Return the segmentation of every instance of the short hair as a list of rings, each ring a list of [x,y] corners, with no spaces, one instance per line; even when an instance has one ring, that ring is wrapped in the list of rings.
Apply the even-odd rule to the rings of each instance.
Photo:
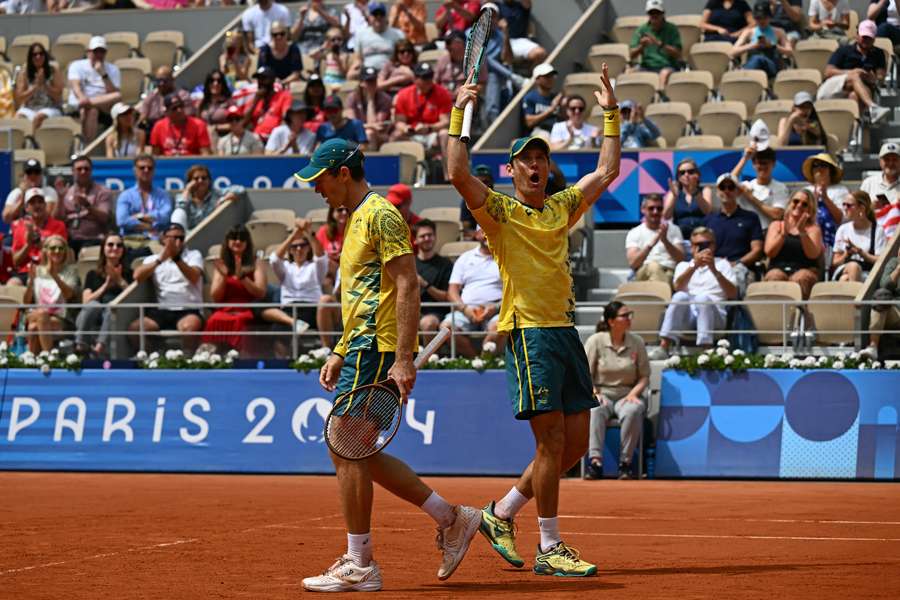
[[[140,162],[145,162],[149,161],[155,168],[155,159],[153,155],[145,153],[143,153],[136,156],[133,162],[135,166]]]
[[[568,108],[569,105],[572,100],[580,100],[582,104],[586,107],[587,103],[583,96],[582,96],[578,94],[571,94],[573,95],[569,95],[566,99],[566,107]]]
[[[663,195],[655,193],[651,193],[643,196],[640,206],[643,207],[650,202],[658,202],[663,203]]]
[[[89,156],[85,155],[78,155],[73,158],[71,165],[73,166],[79,162],[87,162],[90,167],[93,168],[93,164],[92,160]]]
[[[332,176],[337,176],[339,173],[341,168],[344,167],[348,168],[350,173],[351,179],[358,182],[364,180],[365,176],[364,168],[362,163],[352,166],[342,165],[328,170]]]
[[[413,232],[416,236],[421,228],[428,228],[432,230],[432,232],[436,232],[436,225],[431,219],[424,218],[417,222],[413,226]]]
[[[760,150],[755,153],[753,160],[758,161],[770,161],[774,162],[776,159],[776,154],[774,148],[768,147],[763,150]]]
[[[190,181],[193,177],[195,173],[200,172],[204,172],[211,180],[211,174],[207,166],[200,164],[196,164],[189,167],[185,175],[185,182]]]
[[[705,226],[698,226],[691,231],[690,238],[692,238],[695,236],[706,236],[711,238],[714,243],[717,239],[713,230]]]

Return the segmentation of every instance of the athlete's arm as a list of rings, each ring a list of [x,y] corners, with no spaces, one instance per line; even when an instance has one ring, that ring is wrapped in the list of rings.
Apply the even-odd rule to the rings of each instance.
[[[419,287],[414,255],[410,253],[394,257],[384,265],[388,275],[393,279],[397,290],[396,310],[397,330],[397,342],[394,364],[388,372],[388,376],[395,381],[404,401],[415,385],[416,371],[413,365],[413,353],[417,345],[417,327],[419,320]]]
[[[581,190],[584,199],[584,203],[588,206],[592,205],[618,176],[620,166],[621,144],[619,135],[613,136],[604,136],[597,167],[595,171],[581,178],[575,185]],[[604,63],[602,71],[603,90],[594,92],[597,100],[601,107],[608,108],[615,108],[617,103],[608,74],[608,68]]]
[[[465,144],[461,142],[458,136],[451,135],[448,144],[448,169],[450,181],[463,198],[470,211],[478,210],[486,203],[490,190],[482,182],[471,174],[468,150]],[[460,110],[470,102],[477,103],[478,95],[478,86],[471,84],[471,76],[469,81],[458,89],[454,106],[454,110]]]

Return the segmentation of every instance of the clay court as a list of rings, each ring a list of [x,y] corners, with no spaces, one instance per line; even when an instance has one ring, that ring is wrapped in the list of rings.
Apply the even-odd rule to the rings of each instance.
[[[439,560],[432,522],[421,511],[377,490],[373,535],[386,586],[378,598],[478,598],[513,594],[518,598],[897,598],[900,591],[900,488],[896,484],[843,483],[656,481],[564,481],[561,489],[563,538],[600,566],[599,577],[575,580],[541,577],[506,566],[479,535],[458,571],[444,584],[434,577]],[[0,473],[0,597],[5,599],[60,598],[294,598],[303,593],[300,578],[321,571],[344,549],[345,539],[332,477],[37,473]],[[430,478],[429,483],[448,499],[481,505],[509,489],[511,478]],[[528,562],[538,539],[533,502],[520,517],[519,547]]]

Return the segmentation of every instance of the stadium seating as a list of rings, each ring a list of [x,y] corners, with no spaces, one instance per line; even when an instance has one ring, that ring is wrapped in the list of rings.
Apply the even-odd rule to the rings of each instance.
[[[475,241],[451,241],[443,244],[440,248],[439,253],[440,255],[455,261],[462,253],[478,247],[479,243]]]
[[[318,208],[309,210],[304,217],[310,220],[313,231],[317,231],[319,227],[325,224],[327,221],[328,208]]]
[[[665,96],[672,102],[685,102],[690,105],[692,115],[698,114],[701,106],[709,100],[711,92],[714,87],[714,79],[713,74],[707,71],[683,71],[672,73],[669,77],[664,92]]]
[[[856,131],[860,119],[859,106],[855,100],[847,99],[830,99],[815,101],[815,108],[823,127],[828,134],[836,136],[837,140],[837,147],[842,150],[847,148]]]
[[[617,78],[615,85],[615,90],[616,96],[619,101],[626,100],[632,100],[645,107],[654,101],[659,84],[659,74],[651,72],[633,72],[623,74]],[[592,106],[596,101],[588,104]]]
[[[79,277],[81,282],[85,282],[87,274],[98,266],[101,247],[99,246],[86,246],[81,249],[76,266],[78,271]]]
[[[818,70],[810,68],[797,68],[795,69],[786,69],[778,72],[773,83],[773,90],[776,97],[782,100],[793,100],[794,96],[801,91],[809,93],[814,99],[818,88],[822,81],[822,73]]]
[[[768,100],[757,103],[751,122],[761,118],[766,124],[772,136],[772,141],[777,132],[780,119],[789,115],[793,107],[793,100]]]
[[[68,65],[72,62],[80,59],[84,57],[91,35],[90,33],[66,33],[58,36],[54,41],[51,48],[51,54],[58,64],[61,73],[67,73]]]
[[[130,58],[138,52],[139,44],[139,36],[137,32],[129,31],[118,31],[114,32],[109,32],[104,35],[107,47],[107,60],[115,64],[119,59]]]
[[[173,66],[183,61],[185,49],[183,32],[172,30],[156,31],[148,33],[141,44],[140,51],[142,55],[150,60],[152,72],[155,72],[157,68],[164,65]]]
[[[834,51],[838,48],[839,44],[837,40],[817,38],[811,38],[804,40],[800,40],[796,45],[794,49],[794,59],[797,67],[803,69],[812,69],[822,73],[827,63]]]
[[[20,117],[8,118],[0,119],[0,129],[9,129],[11,138],[11,148],[15,150],[22,149],[26,146],[26,140],[32,135],[32,124],[28,119]],[[4,138],[3,142],[5,146],[6,141]]]
[[[14,65],[24,65],[26,62],[28,50],[33,43],[41,43],[45,49],[49,51],[51,49],[49,36],[45,34],[22,34],[15,37],[10,45],[7,49],[6,54],[10,61]]]
[[[686,126],[690,123],[692,115],[690,105],[684,102],[657,102],[647,106],[645,116],[649,119],[660,129],[661,137],[665,139],[667,146],[674,145],[679,137],[684,134]]]
[[[286,209],[276,208],[274,209],[258,209],[253,211],[248,222],[257,221],[274,221],[283,223],[287,228],[293,228],[295,223],[296,213],[291,209]]]
[[[630,44],[635,30],[643,24],[647,22],[647,18],[644,14],[639,16],[626,16],[617,18],[613,27],[613,37],[617,42],[625,44]]]
[[[583,72],[585,73],[574,73],[566,76],[563,87],[566,96],[577,95],[581,96],[584,100],[586,104],[586,110],[589,111],[597,103],[593,92],[601,90],[603,86],[601,73]],[[618,79],[616,85],[618,88]]]
[[[667,16],[665,20],[677,26],[680,35],[682,48],[682,57],[683,59],[689,56],[691,48],[700,41],[702,34],[700,29],[701,15],[697,14],[689,15],[677,15]]]
[[[73,155],[78,153],[81,146],[81,124],[70,117],[52,117],[46,119],[41,127],[35,132],[34,137],[37,146],[45,152],[47,163],[52,164],[61,164],[68,163]]]
[[[770,304],[756,304],[748,303],[747,307],[756,329],[759,343],[769,345],[786,345],[785,341],[789,342],[796,318],[796,308],[778,306]],[[782,282],[768,281],[750,283],[744,297],[749,301],[776,301],[788,303],[795,302],[799,303],[802,299],[802,291],[798,283],[787,281]]]
[[[725,145],[731,145],[733,140],[740,132],[747,118],[747,109],[744,103],[737,101],[725,101],[721,102],[709,102],[701,106],[696,122],[701,133],[705,135],[716,135],[720,137]]]
[[[390,154],[396,154],[400,155],[400,182],[411,185],[420,181],[424,182],[427,166],[425,162],[426,155],[424,147],[417,142],[411,141],[399,141],[395,142],[388,142],[382,145],[379,149],[381,153]]]
[[[768,79],[766,73],[761,70],[754,70],[742,69],[723,73],[718,89],[719,93],[723,100],[741,102],[745,105],[747,114],[752,114],[757,104],[763,96],[768,86]]]
[[[459,219],[459,209],[454,207],[433,207],[424,209],[419,212],[419,216],[424,219],[428,219],[434,222],[436,226],[436,247],[440,248],[446,243],[459,240],[461,231]]]
[[[630,61],[628,44],[622,43],[613,43],[609,44],[598,44],[591,47],[588,54],[588,61],[593,71],[597,73],[601,72],[603,63],[607,64],[610,78],[615,78],[624,72]]]
[[[723,75],[729,68],[731,63],[729,52],[732,47],[732,43],[715,41],[713,42],[700,42],[695,44],[690,50],[689,61],[693,69],[707,71],[713,75],[714,85],[717,86]]]
[[[627,304],[633,311],[632,328],[637,333],[649,344],[658,342],[658,332],[667,304],[671,299],[671,288],[666,282],[644,281],[642,282],[625,282],[619,288],[614,299]],[[657,303],[655,304],[635,304],[640,302]]]
[[[122,101],[128,104],[135,104],[140,100],[141,96],[147,85],[151,72],[151,63],[149,59],[140,57],[133,58],[123,58],[118,60],[114,63],[120,70],[122,82],[120,90],[122,97]]]
[[[857,309],[847,310],[863,286],[863,282],[834,281],[818,282],[812,289],[810,296],[810,302],[817,300],[831,301],[835,300],[845,302],[841,304],[810,304],[808,309],[812,316],[816,332],[816,340],[818,344],[845,345],[852,345],[855,340],[855,335],[849,332],[856,329]]]
[[[675,146],[676,149],[717,149],[726,147],[721,136],[715,135],[690,135],[677,138]]]

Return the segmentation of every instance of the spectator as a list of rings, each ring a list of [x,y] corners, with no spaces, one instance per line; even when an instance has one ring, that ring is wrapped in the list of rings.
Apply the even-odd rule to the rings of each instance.
[[[412,189],[405,184],[399,183],[391,186],[387,192],[386,199],[398,210],[410,229],[412,235],[413,227],[423,219],[411,210],[411,206],[413,202],[413,196]]]
[[[344,113],[348,119],[356,119],[363,123],[369,149],[375,151],[388,139],[391,121],[391,113],[393,101],[391,96],[377,87],[377,70],[367,67],[362,70],[359,87],[349,95]]]
[[[0,14],[17,15],[34,14],[48,12],[47,2],[44,0],[6,0],[0,3]]]
[[[246,38],[239,29],[226,32],[222,52],[219,57],[219,71],[223,72],[227,78],[226,85],[233,88],[242,82],[249,82],[249,71],[251,66],[250,49],[253,43]]]
[[[436,226],[434,222],[428,219],[420,219],[413,228],[416,251],[416,268],[420,290],[420,303],[447,302],[449,281],[453,267],[453,262],[447,258],[440,255],[435,247],[436,241]],[[420,311],[419,330],[423,332],[436,332],[448,311],[443,307],[431,307],[423,305]]]
[[[630,100],[624,100],[619,103],[622,122],[621,131],[621,140],[622,148],[633,149],[651,147],[661,135],[660,131],[653,121],[645,117],[644,109],[640,104]]]
[[[30,45],[27,56],[25,68],[20,70],[17,74],[14,91],[15,102],[18,107],[15,116],[26,118],[32,122],[33,131],[37,131],[45,119],[49,117],[57,117],[62,114],[60,109],[62,100],[63,84],[62,77],[54,66],[50,64],[47,51],[40,42],[36,42]]]
[[[348,47],[352,50],[354,49],[353,42],[354,38],[359,31],[369,27],[369,15],[368,0],[354,0],[345,4],[341,17],[341,27],[345,36],[348,40]]]
[[[584,343],[593,385],[594,393],[599,405],[591,410],[590,431],[589,461],[585,475],[585,479],[601,479],[603,475],[602,459],[607,422],[614,417],[620,421],[621,439],[619,461],[619,480],[642,476],[632,472],[631,461],[641,435],[644,417],[649,399],[650,364],[645,345],[641,337],[630,331],[634,312],[621,302],[613,300],[604,308],[603,321],[597,325],[599,330]]]
[[[347,222],[349,217],[349,213],[347,209],[342,207],[338,208],[329,207],[326,219],[326,223],[319,228],[316,233],[316,238],[323,248],[329,258],[329,275],[333,277],[337,270],[339,263]]]
[[[334,27],[328,30],[326,39],[322,46],[309,55],[317,64],[315,69],[321,73],[324,83],[331,85],[342,85],[347,81],[354,55],[345,51],[344,46],[345,39],[341,28]]]
[[[893,0],[871,0],[867,9],[867,19],[874,21],[877,25],[877,37],[888,37],[894,46],[900,44],[900,16],[896,2]]]
[[[109,232],[102,239],[100,255],[97,267],[86,274],[81,300],[84,305],[76,319],[76,352],[87,355],[89,340],[96,339],[90,349],[96,357],[106,357],[109,343],[111,324],[111,310],[107,305],[120,295],[132,281],[132,273],[130,267],[124,260],[124,240],[118,233]]]
[[[180,224],[187,231],[192,231],[221,204],[238,200],[245,191],[241,186],[231,186],[224,190],[218,190],[213,187],[209,169],[205,165],[197,164],[190,167],[185,174],[185,188],[178,198],[170,220]]]
[[[817,90],[817,99],[825,99],[850,97],[858,101],[863,110],[868,109],[868,117],[873,124],[889,115],[890,109],[877,105],[873,99],[878,83],[884,81],[886,72],[885,54],[873,44],[877,33],[873,21],[863,21],[859,25],[856,43],[840,46],[832,55],[825,69],[823,82]]]
[[[399,29],[409,42],[421,46],[428,42],[425,29],[425,24],[427,20],[427,12],[425,4],[422,0],[397,0],[390,8],[388,20],[391,27]]]
[[[412,43],[407,40],[399,40],[395,46],[391,60],[384,65],[378,75],[378,88],[393,96],[403,88],[413,84],[415,79],[414,70],[418,61],[418,53]]]
[[[776,220],[768,227],[765,244],[765,253],[769,260],[769,267],[765,275],[765,281],[792,281],[800,285],[803,299],[808,299],[812,288],[819,279],[819,260],[823,252],[822,231],[815,221],[816,200],[808,190],[797,190],[793,195],[782,220]]]
[[[272,22],[278,21],[288,27],[294,23],[289,8],[272,0],[259,0],[256,4],[247,8],[242,15],[242,28],[245,33],[247,41],[249,47],[261,48],[266,44],[270,43],[271,39],[270,35]],[[221,67],[227,74],[227,69]]]
[[[198,118],[185,114],[185,102],[176,94],[171,94],[165,98],[166,116],[158,121],[153,127],[150,137],[150,143],[154,155],[171,156],[184,156],[207,155],[212,154],[209,135],[205,122]]]
[[[824,243],[826,248],[831,248],[834,244],[837,227],[843,220],[843,215],[837,203],[850,193],[845,186],[839,184],[843,176],[843,171],[833,157],[827,153],[821,153],[807,158],[804,162],[802,168],[803,175],[810,184],[805,189],[811,191],[816,199],[818,204],[816,215],[816,221],[822,230]]]
[[[68,243],[77,256],[83,247],[99,245],[108,228],[112,206],[112,191],[93,180],[92,173],[92,160],[87,156],[82,155],[75,158],[72,164],[73,182],[55,208],[54,217],[66,223],[68,236]]]
[[[526,132],[530,132],[529,135],[544,132],[549,135],[559,116],[559,109],[563,101],[562,91],[554,94],[553,89],[555,84],[557,72],[551,64],[543,63],[534,67],[531,74],[535,84],[525,95],[522,101],[522,111]]]
[[[216,259],[210,289],[210,297],[213,303],[244,304],[262,301],[266,293],[266,278],[262,261],[256,259],[250,234],[244,224],[236,224],[226,234],[221,247],[220,256]],[[202,340],[204,344],[214,344],[220,349],[228,348],[246,350],[250,347],[244,334],[254,320],[254,310],[249,307],[227,306],[215,309],[206,321]]]
[[[14,269],[16,273],[8,279],[7,285],[23,285],[26,281],[30,266],[42,259],[41,251],[48,239],[57,236],[67,240],[67,231],[64,223],[52,217],[48,209],[43,190],[37,187],[29,188],[24,194],[25,201],[25,215],[21,218],[14,220],[11,226],[13,261]]]
[[[295,101],[285,114],[284,122],[273,130],[265,146],[265,155],[280,155],[284,154],[307,155],[312,154],[316,141],[316,136],[304,126],[312,115],[312,110],[301,101]]]
[[[884,142],[881,147],[879,153],[879,163],[882,171],[869,176],[861,183],[860,190],[867,193],[872,200],[878,223],[884,229],[885,237],[891,239],[900,220],[894,211],[898,204],[898,189],[900,189],[900,144],[893,142]]]
[[[54,346],[53,333],[72,329],[73,312],[61,306],[54,306],[68,303],[77,297],[79,282],[77,270],[73,265],[68,264],[68,248],[64,237],[57,235],[51,235],[43,240],[40,252],[40,264],[30,263],[27,269],[27,281],[23,304],[34,304],[35,308],[29,309],[26,314],[26,329],[29,334],[28,344],[29,350],[35,353],[52,350]]]
[[[682,236],[679,228],[662,220],[663,203],[661,195],[656,194],[646,195],[641,203],[642,222],[628,232],[625,243],[626,255],[630,267],[634,272],[634,280],[639,281],[661,281],[671,286],[675,266],[685,259]]]
[[[305,125],[314,135],[318,128],[325,120],[325,116],[323,106],[323,102],[327,95],[327,91],[321,78],[318,74],[312,73],[308,78],[303,100],[312,112],[312,116]]]
[[[769,0],[769,5],[772,12],[771,24],[785,31],[789,42],[792,46],[803,37],[804,22],[802,10],[802,0]]]
[[[204,85],[203,96],[198,105],[196,115],[210,125],[219,136],[228,132],[227,115],[227,108],[232,105],[232,93],[224,72],[220,70],[213,70],[207,75]]]
[[[778,127],[778,142],[780,146],[796,146],[801,145],[828,146],[829,141],[822,124],[814,107],[812,94],[804,91],[799,91],[794,95],[792,112],[787,116],[780,119]]]
[[[726,41],[733,44],[742,31],[754,23],[750,6],[745,0],[708,0],[702,12],[700,25],[700,29],[704,32],[704,41]]]
[[[601,133],[596,126],[586,122],[586,101],[578,94],[567,97],[566,102],[567,120],[558,122],[553,127],[550,134],[550,146],[552,151],[567,149],[579,149],[596,147]]]
[[[262,66],[255,73],[258,88],[256,93],[244,115],[245,126],[249,127],[261,139],[266,141],[273,129],[283,122],[284,117],[292,102],[291,93],[285,89],[275,91],[275,74],[269,67]]]
[[[833,278],[842,281],[864,281],[871,269],[876,263],[886,244],[884,231],[877,223],[871,200],[866,192],[856,191],[844,196],[842,204],[845,216],[844,221],[837,230],[833,249],[832,266],[835,270]]]
[[[112,108],[111,112],[114,128],[112,133],[105,138],[106,158],[131,158],[143,153],[146,140],[146,134],[143,129],[134,126],[135,108],[118,101]]]
[[[341,138],[353,142],[359,146],[361,150],[366,150],[367,140],[364,126],[360,120],[345,118],[343,111],[343,105],[339,96],[331,95],[326,98],[323,105],[327,121],[317,128],[316,137],[317,145],[334,138]]]
[[[464,199],[460,199],[460,221],[462,229],[462,235],[465,240],[470,240],[474,239],[477,226],[477,222],[466,204]],[[494,189],[495,182],[490,167],[484,164],[480,164],[473,167],[472,174],[489,189]]]
[[[507,23],[510,46],[514,60],[527,62],[533,65],[543,62],[547,55],[548,51],[529,38],[528,32],[530,21],[531,0],[503,0],[499,5],[499,12],[502,19]]]
[[[435,16],[435,24],[441,37],[445,38],[453,32],[465,32],[472,24],[480,12],[481,6],[479,0],[445,0],[437,10]]]
[[[269,67],[273,72],[278,81],[285,86],[289,86],[290,82],[300,79],[303,68],[302,55],[300,47],[288,39],[289,31],[281,21],[274,21],[271,26],[270,33],[271,42],[264,45],[259,49],[258,65]]]
[[[445,39],[446,52],[441,54],[435,66],[435,81],[452,92],[465,83],[467,76],[463,69],[463,62],[465,55],[466,38],[464,32],[453,31]],[[483,88],[484,84],[487,80],[487,70],[486,63],[482,63],[478,78],[479,87]]]
[[[398,29],[388,27],[387,10],[383,2],[371,2],[369,6],[370,20],[370,26],[358,31],[353,39],[353,44],[356,51],[354,66],[351,70],[350,78],[356,78],[363,67],[371,67],[380,71],[389,60],[393,52],[395,44],[404,38],[403,33]]]
[[[673,283],[675,292],[666,310],[660,333],[660,348],[650,354],[651,359],[664,358],[673,342],[679,339],[683,331],[696,330],[697,346],[712,346],[715,331],[723,328],[726,322],[726,308],[719,303],[737,298],[737,290],[735,276],[730,263],[726,258],[716,257],[715,233],[705,227],[698,227],[691,233],[692,259],[680,263],[676,266]]]
[[[669,75],[678,68],[681,61],[682,45],[679,31],[675,25],[666,21],[663,0],[647,0],[645,10],[648,16],[648,21],[637,28],[634,33],[630,45],[630,58],[632,62],[639,58],[637,62],[640,70],[659,73],[660,77],[659,89],[664,89]]]
[[[512,98],[514,91],[522,87],[526,80],[511,69],[514,59],[508,28],[508,23],[499,17],[499,7],[494,2],[487,2],[482,7],[492,9],[492,34],[486,43],[484,59],[487,65],[488,73],[485,88],[483,115],[487,123],[493,123],[498,118],[501,111]]]
[[[321,47],[325,40],[327,31],[333,27],[340,27],[340,20],[333,9],[326,7],[323,0],[308,0],[299,9],[298,19],[291,28],[292,37],[298,41],[298,45],[303,54],[308,54]]]
[[[328,275],[329,259],[322,246],[310,229],[311,221],[297,218],[294,229],[269,257],[273,270],[281,285],[280,299],[281,305],[304,304],[295,308],[296,321],[285,311],[279,308],[271,308],[263,311],[263,318],[269,321],[286,325],[298,333],[304,333],[314,323],[320,332],[321,344],[326,347],[331,347],[331,337],[328,332],[333,331],[337,325],[333,308],[315,305],[323,302],[334,301],[334,298],[324,296],[322,286]]]
[[[663,218],[667,220],[671,220],[680,228],[683,238],[689,239],[694,228],[700,226],[712,209],[712,192],[710,188],[702,188],[700,184],[700,171],[695,161],[689,157],[680,161],[676,168],[676,181],[669,180],[669,190],[665,196]]]
[[[424,146],[427,153],[434,154],[436,150],[440,150],[446,178],[446,153],[450,115],[453,104],[453,99],[447,90],[434,82],[434,71],[428,63],[421,63],[415,67],[415,83],[403,89],[395,96],[394,111],[395,126],[391,137],[392,141],[408,139],[418,142]]]
[[[164,190],[153,185],[155,161],[152,156],[144,154],[134,159],[135,186],[125,190],[118,196],[116,210],[116,223],[127,242],[143,245],[151,239],[156,239],[168,227],[172,211],[172,203],[168,193]]]
[[[763,256],[763,236],[759,218],[756,213],[742,208],[737,203],[738,191],[737,182],[729,172],[719,176],[716,185],[720,202],[720,212],[707,215],[704,225],[713,231],[716,242],[716,258],[725,258],[730,262],[734,273],[734,280],[739,292],[738,297],[742,297],[748,282],[752,280],[752,275],[756,264]]]
[[[93,36],[89,43],[88,58],[72,61],[68,68],[68,76],[70,91],[68,103],[71,108],[79,111],[85,143],[90,143],[96,136],[101,115],[106,116],[114,104],[121,100],[121,76],[119,70],[114,64],[106,63],[106,42],[104,36]]]
[[[749,181],[738,184],[738,202],[741,208],[755,212],[759,218],[762,229],[766,229],[772,221],[779,220],[783,218],[789,195],[787,185],[773,178],[773,172],[776,160],[775,151],[771,148],[767,142],[747,146],[740,160],[730,174],[733,181],[740,181],[740,175],[748,159],[752,161],[753,168],[756,172],[756,178]]]
[[[738,60],[746,53],[746,59],[742,68],[747,69],[755,69],[764,71],[769,78],[774,78],[778,72],[784,67],[784,57],[791,57],[793,50],[785,31],[771,24],[772,12],[769,0],[757,0],[753,14],[756,25],[743,30],[735,42],[730,54],[731,59]]]
[[[185,115],[191,116],[195,115],[195,108],[188,91],[176,86],[172,67],[168,65],[158,67],[154,81],[155,89],[146,96],[139,106],[140,121],[145,123],[148,131],[152,131],[156,123],[167,115],[166,98],[172,95],[182,100],[183,111]]]
[[[877,357],[882,334],[873,332],[884,330],[895,330],[900,328],[900,289],[897,284],[900,280],[900,252],[898,255],[891,258],[886,262],[878,288],[873,295],[873,299],[882,301],[886,303],[874,306],[871,316],[870,331],[870,342],[869,347],[874,349]]]
[[[57,191],[52,187],[44,184],[42,164],[37,159],[31,158],[26,160],[23,166],[23,174],[18,186],[10,191],[3,206],[2,219],[4,223],[11,223],[25,214],[25,192],[32,188],[40,188],[51,214],[55,209],[58,199]]]
[[[808,23],[807,27],[815,36],[842,40],[847,37],[850,24],[850,8],[847,0],[811,0],[808,12]]]
[[[484,343],[494,342],[499,350],[502,340],[497,331],[500,303],[502,296],[502,285],[498,266],[489,248],[483,231],[479,227],[474,238],[479,242],[479,246],[460,255],[453,266],[448,289],[448,298],[452,305],[452,310],[444,320],[443,325],[462,332],[480,331],[487,332]],[[454,340],[457,353],[467,357],[473,357],[477,354],[468,336],[455,335]]]
[[[134,272],[134,280],[139,283],[152,279],[158,306],[146,309],[143,324],[137,319],[129,325],[134,345],[139,345],[139,331],[152,332],[175,329],[184,334],[182,345],[189,353],[197,346],[198,338],[191,334],[202,330],[203,322],[199,307],[193,305],[202,303],[203,259],[200,252],[185,248],[185,231],[179,223],[169,223],[163,237],[163,248],[159,253],[145,258],[143,262]]]
[[[217,153],[221,156],[230,156],[264,154],[264,147],[256,133],[245,130],[244,119],[238,106],[230,106],[227,110],[227,121],[229,125],[229,133],[219,138],[217,146]]]

